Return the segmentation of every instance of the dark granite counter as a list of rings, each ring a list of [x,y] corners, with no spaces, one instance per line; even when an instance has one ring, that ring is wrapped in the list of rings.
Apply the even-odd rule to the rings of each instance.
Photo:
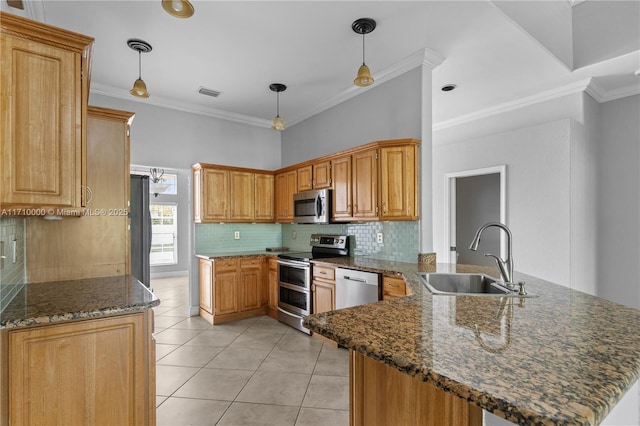
[[[442,389],[510,421],[521,424],[595,425],[600,423],[624,394],[640,378],[640,311],[517,272],[514,279],[527,281],[527,292],[538,294],[535,298],[509,298],[432,295],[419,281],[416,272],[481,272],[496,276],[495,270],[465,265],[440,264],[432,266],[355,257],[323,260],[313,262],[403,276],[414,295],[392,300],[308,316],[303,323],[309,329],[342,345]]]
[[[146,287],[135,278],[131,276],[115,276],[110,277],[63,281],[26,284],[13,300],[0,314],[0,328],[9,328],[54,323],[64,321],[125,313],[147,309],[160,304],[160,300]]]
[[[278,254],[283,253],[288,251],[274,251],[258,250],[256,251],[230,252],[212,253],[197,253],[196,256],[197,257],[205,259],[219,259],[235,257],[240,257],[263,256],[270,256],[277,257]]]

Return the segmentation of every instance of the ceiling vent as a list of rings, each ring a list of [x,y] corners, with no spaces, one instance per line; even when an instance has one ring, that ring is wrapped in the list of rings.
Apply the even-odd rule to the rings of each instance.
[[[204,87],[200,87],[198,90],[199,93],[205,95],[218,98],[217,97],[222,94],[222,92],[210,89]]]

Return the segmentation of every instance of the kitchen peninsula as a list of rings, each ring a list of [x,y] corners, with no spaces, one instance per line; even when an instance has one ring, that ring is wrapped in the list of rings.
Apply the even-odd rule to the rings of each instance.
[[[160,304],[160,300],[135,278],[125,275],[119,276],[26,284],[0,314],[0,360],[2,380],[2,397],[0,401],[0,424],[93,424],[99,419],[109,418],[115,424],[155,424],[155,343],[153,339],[153,316],[151,308]]]
[[[356,257],[355,258],[322,260],[325,264],[402,276],[414,294],[402,298],[308,316],[303,324],[312,331],[337,342],[350,350],[351,388],[351,425],[387,424],[405,420],[422,424],[482,424],[481,408],[516,424],[598,425],[640,376],[640,311],[516,272],[516,280],[525,281],[528,292],[539,297],[523,298],[476,297],[432,295],[420,282],[416,272],[487,272],[474,266],[440,264],[433,266]]]

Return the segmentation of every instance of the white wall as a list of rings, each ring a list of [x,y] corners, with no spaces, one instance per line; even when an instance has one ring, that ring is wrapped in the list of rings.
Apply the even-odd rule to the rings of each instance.
[[[545,124],[454,143],[433,144],[433,187],[434,245],[438,258],[447,259],[447,249],[444,245],[444,204],[445,174],[506,164],[507,223],[513,234],[513,257],[515,270],[568,286],[570,282],[569,265],[570,220],[569,189],[570,136],[571,122],[568,118]]]
[[[598,217],[597,236],[599,249],[598,296],[635,308],[640,310],[640,143],[640,95],[600,104],[600,135],[601,141],[598,151]]]
[[[288,128],[282,132],[282,167],[378,140],[405,138],[421,139],[421,98],[422,77],[421,68],[417,67],[394,79],[373,87],[359,95]]]

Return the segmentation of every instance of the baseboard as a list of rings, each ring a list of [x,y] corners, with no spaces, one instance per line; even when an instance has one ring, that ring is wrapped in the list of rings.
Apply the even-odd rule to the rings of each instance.
[[[186,270],[184,271],[180,271],[158,272],[151,272],[150,275],[151,279],[158,278],[179,277],[184,276],[188,276],[190,271]]]
[[[199,306],[189,306],[189,315],[192,316],[199,316],[200,312]]]

